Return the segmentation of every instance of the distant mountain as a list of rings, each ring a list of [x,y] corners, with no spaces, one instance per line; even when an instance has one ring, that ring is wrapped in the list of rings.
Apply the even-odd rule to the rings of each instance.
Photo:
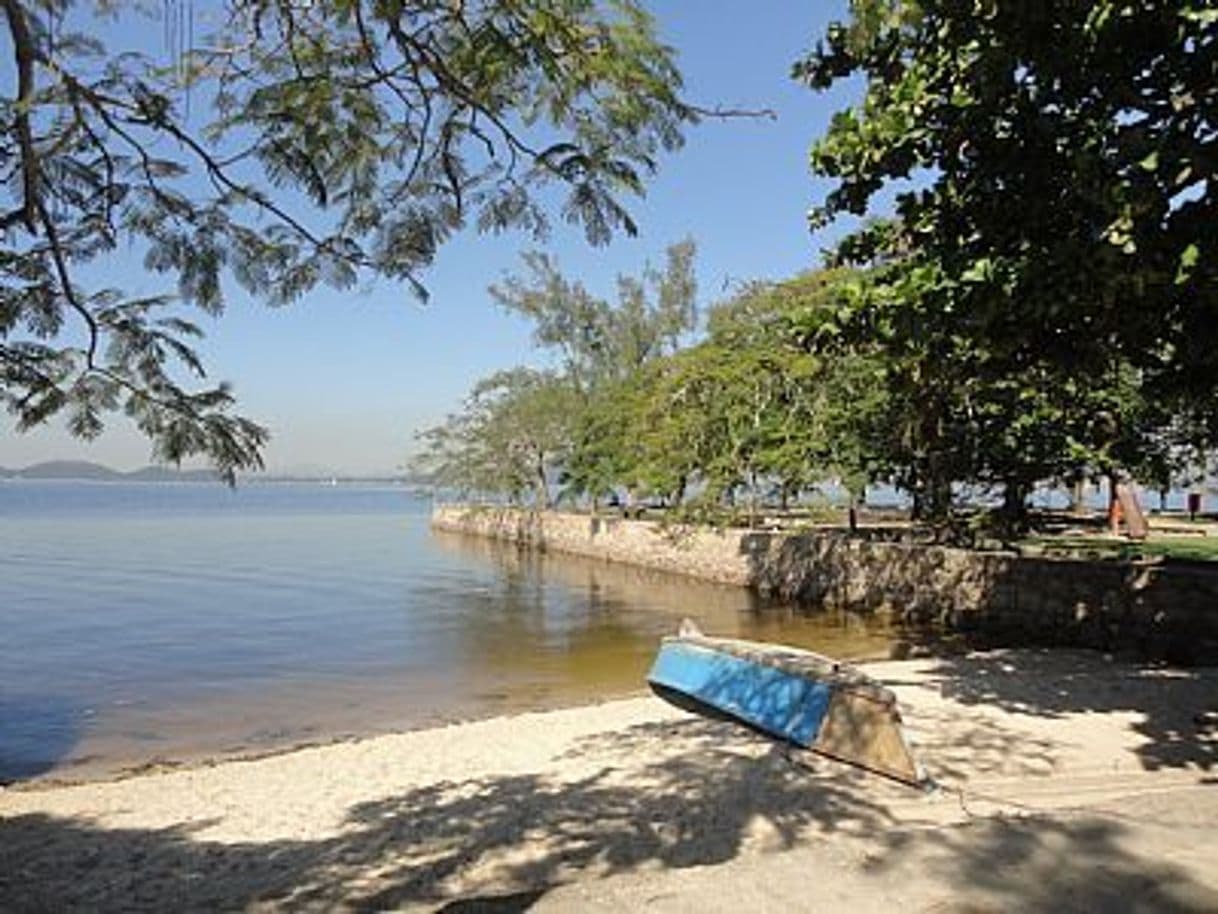
[[[13,472],[13,476],[24,479],[49,480],[108,480],[115,481],[123,479],[123,474],[102,465],[86,461],[66,460],[41,462]]]
[[[77,460],[57,460],[39,463],[20,469],[0,468],[0,478],[28,480],[63,480],[158,483],[189,482],[219,482],[214,469],[194,469],[184,470],[163,466],[148,466],[134,471],[122,472],[93,462]],[[287,475],[269,475],[261,474],[243,477],[242,482],[288,482],[379,483],[410,484],[412,480],[402,476],[362,477],[327,474],[320,477]]]
[[[215,481],[217,477],[214,470],[182,470],[161,466],[150,466],[130,472],[121,472],[94,462],[75,460],[57,460],[39,463],[18,470],[0,470],[0,476],[30,480],[124,481],[149,482]]]

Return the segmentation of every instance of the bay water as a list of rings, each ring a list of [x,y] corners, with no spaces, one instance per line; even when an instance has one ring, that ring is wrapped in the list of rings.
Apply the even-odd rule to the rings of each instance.
[[[891,642],[894,633],[880,622],[842,612],[810,612],[760,601],[745,590],[576,557],[523,551],[513,546],[429,531],[430,500],[402,486],[258,483],[230,490],[218,484],[155,484],[0,481],[0,782],[41,777],[73,779],[412,728],[452,720],[598,700],[641,691],[659,638],[690,616],[709,633],[793,643],[843,657],[877,655]]]

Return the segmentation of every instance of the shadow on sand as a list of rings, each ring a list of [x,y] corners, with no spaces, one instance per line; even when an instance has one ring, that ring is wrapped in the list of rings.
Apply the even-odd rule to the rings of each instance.
[[[672,724],[645,725],[589,741],[572,751],[593,756],[600,767],[571,782],[533,774],[435,784],[350,808],[345,829],[333,838],[313,842],[221,843],[198,837],[215,822],[161,830],[114,830],[38,815],[0,821],[5,864],[0,871],[0,893],[6,911],[88,910],[205,910],[260,909],[381,911],[412,903],[449,901],[448,911],[522,910],[527,897],[588,868],[600,875],[626,872],[647,863],[680,868],[724,862],[740,853],[750,825],[758,816],[771,824],[781,845],[791,847],[806,827],[860,833],[884,827],[888,816],[858,788],[855,774],[813,790],[779,750],[747,735],[742,741],[753,751],[740,754],[741,738],[733,725],[693,720]],[[685,750],[623,776],[621,770],[637,747],[670,737],[679,739]]]
[[[416,905],[448,912],[525,912],[559,885],[570,880],[720,864],[749,852],[794,850],[812,867],[826,846],[812,837],[866,847],[864,878],[883,879],[912,866],[985,903],[961,910],[1198,912],[1218,909],[1218,894],[1129,839],[1130,823],[1114,816],[980,820],[956,827],[914,829],[893,815],[893,804],[912,800],[910,790],[825,761],[808,769],[792,763],[783,749],[725,722],[691,719],[643,725],[580,740],[559,759],[572,774],[564,780],[536,773],[433,784],[351,807],[343,827],[327,839],[231,843],[205,837],[216,821],[159,830],[116,829],[40,814],[0,820],[0,897],[4,911],[211,911],[215,910],[380,911]],[[1029,713],[1052,715],[1092,705],[1101,710],[1132,705],[1149,682],[1097,699],[1095,685],[1082,678],[1030,685],[1001,665],[1009,659],[946,660],[935,670],[942,686],[964,702],[999,702]],[[1004,764],[1011,753],[1050,755],[1050,747],[1021,745],[997,725],[966,727],[937,752],[952,750],[975,771]],[[1213,765],[1212,745],[1186,752],[1166,719],[1155,723],[1161,746],[1146,755],[1147,765]]]
[[[1148,663],[1135,664],[1113,661],[1097,653],[1085,651],[1025,650],[1017,652],[997,651],[938,659],[930,674],[944,696],[966,706],[985,706],[1037,717],[1056,718],[1083,712],[1102,714],[1130,711],[1137,718],[1129,725],[1145,741],[1135,750],[1144,769],[1185,768],[1212,770],[1218,767],[1218,668],[1177,669]]]

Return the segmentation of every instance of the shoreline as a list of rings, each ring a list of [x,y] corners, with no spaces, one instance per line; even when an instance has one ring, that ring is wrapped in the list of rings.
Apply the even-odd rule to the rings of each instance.
[[[122,706],[86,702],[73,742],[41,757],[36,768],[6,770],[3,780],[12,783],[79,783],[281,753],[297,748],[357,740],[528,710],[558,709],[646,692],[644,677],[663,635],[674,633],[683,616],[692,616],[707,630],[728,636],[790,643],[854,662],[888,658],[904,635],[881,619],[860,620],[853,612],[804,612],[759,601],[738,588],[703,583],[661,572],[560,554],[529,554],[483,538],[436,534],[428,538],[452,560],[506,577],[542,581],[557,594],[545,599],[568,614],[550,629],[579,631],[579,637],[548,644],[538,655],[496,647],[493,638],[480,636],[469,655],[473,664],[454,687],[452,674],[430,679],[427,665],[418,673],[387,668],[318,677],[303,669],[247,688],[214,693],[184,691],[173,700],[134,701]],[[612,625],[603,625],[608,616],[579,616],[592,606],[613,608]],[[495,613],[485,625],[495,628]]]
[[[56,768],[32,777],[0,782],[0,797],[6,792],[23,793],[125,781],[150,775],[211,769],[231,763],[254,762],[304,751],[359,744],[380,739],[433,731],[496,720],[511,720],[523,716],[595,708],[605,704],[648,697],[650,693],[646,688],[606,695],[599,699],[583,697],[508,710],[486,708],[485,713],[457,714],[419,721],[419,725],[360,733],[339,734],[327,739],[308,739],[260,749],[225,751],[195,755],[187,752],[178,758],[153,757],[143,761],[134,761],[109,769],[98,769],[97,774],[76,778],[55,776]],[[861,658],[857,663],[870,663],[887,658]],[[79,765],[88,771],[88,762]],[[70,762],[65,771],[74,767]]]
[[[421,719],[417,725],[355,733],[341,733],[328,738],[304,739],[258,749],[193,753],[184,753],[177,757],[154,756],[142,761],[134,760],[91,769],[88,762],[69,763],[32,777],[0,781],[0,791],[23,792],[121,781],[153,774],[211,768],[232,762],[256,761],[304,750],[360,743],[377,739],[502,719],[509,720],[525,715],[593,708],[615,702],[651,697],[653,693],[647,688],[636,688],[597,697],[563,695],[534,705],[527,702],[508,710],[489,707],[468,713],[443,714],[438,718]],[[890,651],[844,658],[851,665],[865,665],[886,662],[894,658]],[[78,767],[87,773],[79,777],[57,775],[56,771],[69,772]]]
[[[419,718],[418,724],[384,729],[369,728],[366,732],[339,733],[327,738],[307,738],[259,748],[194,752],[184,752],[176,756],[155,755],[142,760],[117,761],[111,764],[100,763],[93,767],[88,760],[64,763],[36,776],[0,781],[0,791],[22,792],[121,781],[152,774],[212,768],[232,762],[256,761],[304,750],[359,743],[384,738],[500,719],[508,720],[524,715],[592,708],[610,703],[653,696],[646,686],[595,696],[555,695],[536,704],[525,701],[508,709],[484,706],[479,710],[460,711]],[[893,660],[893,647],[884,651],[842,658],[851,665],[866,665]],[[73,777],[68,773],[78,770],[84,773]]]
[[[808,903],[881,911],[895,899],[1034,910],[1038,891],[1076,909],[1117,910],[1116,901],[1187,911],[1218,906],[1218,876],[1207,863],[1218,853],[1218,799],[1211,780],[1218,763],[1218,727],[1212,721],[1218,668],[1183,670],[1114,661],[1086,652],[998,651],[954,657],[867,663],[865,668],[897,693],[915,751],[941,787],[929,795],[818,757],[802,758],[736,725],[694,717],[647,695],[473,721],[103,781],[0,790],[0,833],[8,864],[0,873],[0,892],[14,912],[54,909],[131,910],[423,910],[517,897],[530,903],[502,910],[624,910],[652,903],[656,910],[806,909]],[[808,866],[820,866],[827,879],[808,885]]]

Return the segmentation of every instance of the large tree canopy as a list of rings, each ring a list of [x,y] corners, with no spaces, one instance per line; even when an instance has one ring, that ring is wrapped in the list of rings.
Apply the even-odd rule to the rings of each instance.
[[[493,231],[516,227],[542,236],[555,209],[596,244],[635,228],[621,197],[639,193],[660,152],[680,145],[682,126],[697,116],[679,97],[680,81],[671,50],[657,41],[649,16],[632,0],[313,0],[230,0],[209,9],[223,24],[197,41],[187,11],[205,20],[208,6],[170,0],[148,7],[102,0],[0,0],[6,22],[9,71],[0,103],[0,234],[0,398],[22,430],[63,414],[72,432],[86,438],[100,433],[106,413],[122,409],[150,437],[160,460],[206,454],[223,473],[259,465],[265,429],[232,413],[233,397],[225,385],[197,388],[205,370],[189,344],[200,332],[175,305],[182,303],[216,314],[224,307],[227,276],[242,290],[273,304],[289,302],[321,283],[345,289],[369,274],[401,280],[423,295],[419,276],[449,235],[467,225]],[[120,245],[131,245],[148,270],[168,276],[166,294],[134,299],[82,267],[118,254]],[[156,19],[167,20],[166,49],[107,47],[99,36],[157,32]],[[562,190],[561,200],[537,192],[548,185]],[[114,17],[118,24],[98,27],[96,17]]]
[[[1218,376],[1218,354],[1201,341],[1212,342],[1217,266],[1212,228],[1218,211],[1218,14],[1206,3],[1059,0],[1045,4],[854,0],[850,25],[834,27],[817,52],[796,70],[818,89],[855,72],[867,76],[868,88],[861,106],[839,114],[813,151],[813,167],[839,183],[813,217],[820,222],[843,212],[864,213],[873,195],[889,182],[926,171],[930,186],[900,194],[897,207],[902,229],[898,237],[883,228],[860,232],[847,249],[850,255],[869,257],[881,250],[913,252],[943,272],[942,280],[959,284],[972,322],[982,331],[1077,358],[1078,333],[1137,352],[1145,361],[1204,371],[1209,384]]]
[[[924,471],[938,475],[941,492],[967,437],[978,454],[965,473],[1023,483],[1052,473],[1061,462],[1112,461],[1125,441],[1146,439],[1131,424],[1152,415],[1161,428],[1164,409],[1201,420],[1198,437],[1212,441],[1218,428],[1218,185],[1218,14],[1209,2],[1057,0],[1048,3],[852,0],[850,21],[835,26],[795,73],[817,89],[858,74],[867,81],[863,102],[838,114],[812,151],[813,168],[836,185],[812,218],[818,226],[842,214],[865,214],[881,188],[897,187],[896,221],[873,223],[852,234],[838,249],[843,261],[878,265],[856,328],[884,342],[894,362],[907,366],[903,375],[925,391]]]

